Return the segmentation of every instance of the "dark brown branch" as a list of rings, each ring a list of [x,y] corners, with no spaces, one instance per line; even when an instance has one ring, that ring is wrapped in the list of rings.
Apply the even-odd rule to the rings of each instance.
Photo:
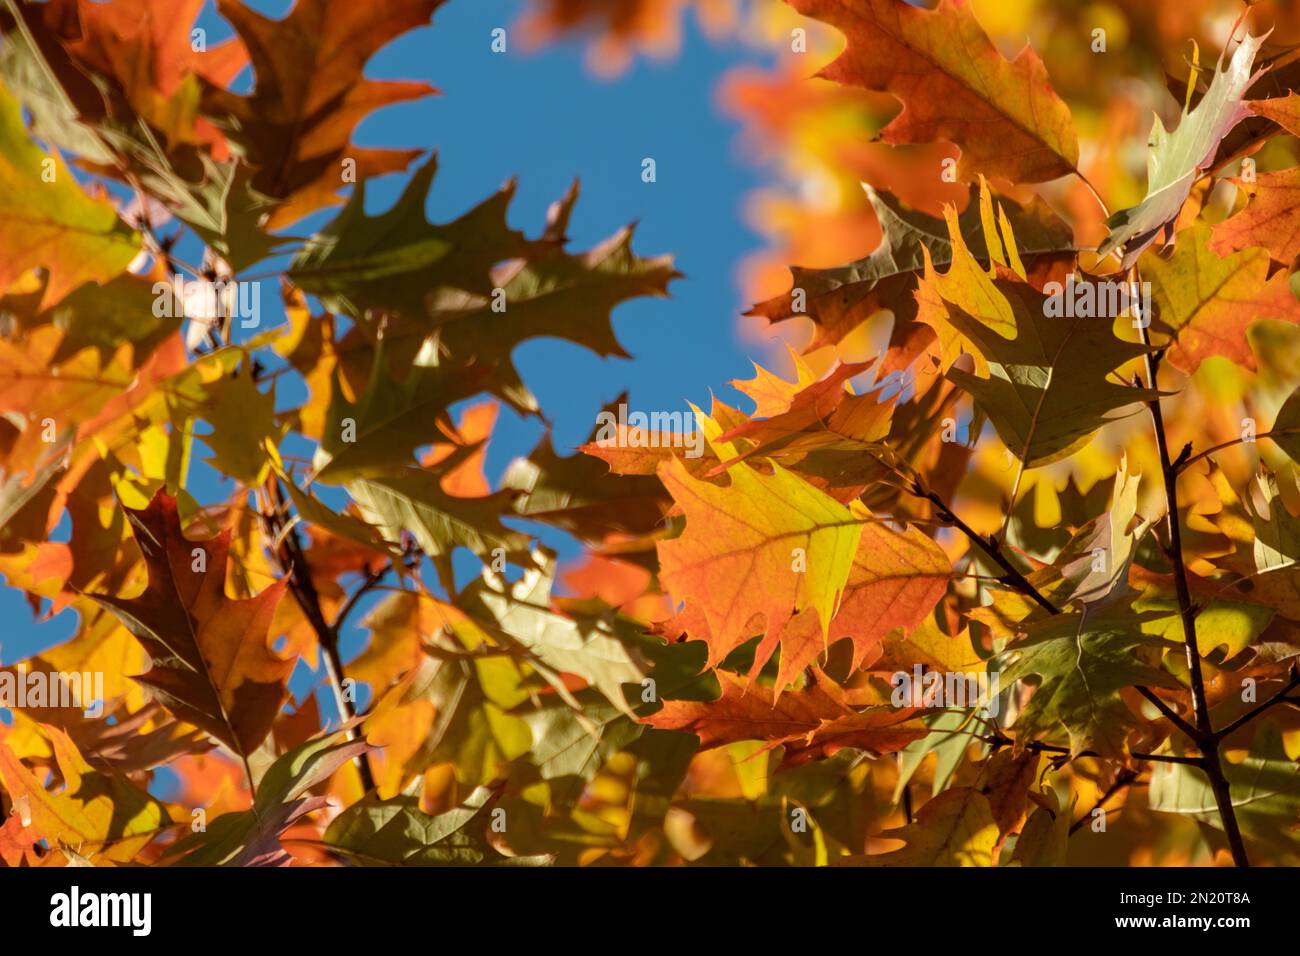
[[[268,538],[273,543],[278,540],[277,559],[288,579],[288,587],[314,631],[323,650],[326,671],[340,717],[350,723],[357,715],[356,707],[343,690],[344,666],[340,655],[338,629],[326,620],[297,528],[285,523],[284,516],[286,507],[282,491],[277,480],[272,477],[266,484],[269,512],[262,515]],[[369,793],[376,785],[367,756],[363,752],[355,761],[364,790]],[[349,739],[361,739],[360,729],[354,725],[347,730]]]
[[[918,479],[909,491],[915,496],[928,501],[934,506],[938,515],[946,522],[956,527],[983,551],[1004,572],[999,580],[1033,600],[1049,613],[1055,615],[1062,612],[1039,591],[1009,559],[1005,554],[997,538],[993,536],[986,538],[979,534],[952,512],[938,494],[925,488]]]
[[[1214,736],[1220,741],[1273,706],[1285,702],[1300,703],[1300,697],[1294,697],[1288,696],[1289,692],[1300,685],[1300,669],[1293,663],[1287,684],[1271,697],[1248,712],[1240,716],[1216,732]]]
[[[1196,741],[1201,751],[1201,766],[1208,778],[1235,865],[1247,868],[1250,864],[1232,802],[1230,787],[1223,770],[1219,753],[1219,739],[1214,732],[1209,712],[1196,629],[1196,608],[1192,600],[1182,549],[1177,488],[1177,472],[1169,454],[1168,441],[1159,396],[1157,392],[1147,403],[1157,443],[1166,500],[1167,518],[1167,537],[1184,636],[1184,644],[1191,689],[1193,720],[1199,737]],[[1149,351],[1146,357],[1148,385],[1152,392],[1156,392],[1159,366],[1163,353]],[[1148,330],[1143,326],[1141,333],[1143,344],[1149,346]],[[1189,456],[1179,455],[1184,465],[1191,460]],[[1129,278],[1137,282],[1136,268]]]
[[[1143,686],[1135,688],[1168,719],[1185,734],[1195,741],[1201,742],[1201,735],[1199,729],[1190,724],[1171,708],[1150,689]]]
[[[336,616],[333,627],[336,632],[341,630],[348,617],[360,600],[367,594],[372,592],[383,580],[386,575],[395,568],[391,560],[386,566],[376,571],[367,571],[365,579],[361,585],[350,595]]]
[[[1155,754],[1143,752],[1130,752],[1129,756],[1133,759],[1142,761],[1200,766],[1201,758],[1167,754]],[[1071,752],[1068,747],[1046,744],[1036,741],[1028,741],[1022,745],[1023,749],[1033,753],[1054,754],[1068,756]],[[975,736],[996,748],[1013,745],[1015,741],[999,734],[997,735]],[[1083,751],[1073,756],[1078,757],[1091,757],[1103,759],[1111,759],[1094,751]]]

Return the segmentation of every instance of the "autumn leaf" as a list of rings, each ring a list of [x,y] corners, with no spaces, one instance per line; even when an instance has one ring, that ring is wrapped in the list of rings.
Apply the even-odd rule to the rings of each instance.
[[[1029,625],[1025,636],[1004,651],[1007,665],[999,672],[1002,685],[1008,687],[1020,679],[1037,678],[1033,694],[1018,716],[1012,728],[1018,739],[1057,739],[1064,730],[1072,756],[1093,749],[1107,756],[1122,757],[1128,753],[1127,732],[1138,722],[1119,692],[1133,686],[1178,687],[1173,678],[1150,662],[1152,654],[1168,644],[1159,639],[1133,630],[1131,619],[1114,607],[1099,611],[1060,615]]]
[[[990,277],[959,246],[951,270],[942,276],[928,268],[918,293],[922,320],[934,328],[945,348],[946,375],[969,393],[992,422],[1004,444],[1029,468],[1044,465],[1076,450],[1118,410],[1153,397],[1152,391],[1115,382],[1114,371],[1145,353],[1145,347],[1118,339],[1111,329],[1111,317],[1057,315],[1052,312],[1052,299],[1005,269]],[[956,357],[952,350],[959,343],[982,360],[987,376],[951,366]]]
[[[729,469],[727,486],[693,478],[677,459],[663,467],[659,475],[686,517],[686,530],[680,537],[658,544],[662,582],[671,594],[705,616],[709,629],[710,667],[755,633],[765,633],[769,640],[779,637],[797,610],[810,609],[817,615],[824,639],[849,575],[862,523],[847,509],[782,467],[774,465],[770,476],[742,464]]]
[[[412,175],[401,196],[387,212],[372,217],[365,212],[366,180],[360,180],[347,205],[334,220],[307,242],[288,271],[295,284],[304,291],[319,296],[331,309],[362,318],[369,310],[386,311],[416,323],[427,315],[429,297],[442,285],[490,297],[494,286],[489,274],[493,264],[527,254],[532,248],[522,234],[507,227],[506,213],[515,187],[507,186],[460,218],[444,226],[430,224],[425,216],[426,199],[438,166],[434,155]]]
[[[1241,40],[1225,68],[1222,63],[1216,65],[1210,87],[1194,108],[1184,110],[1178,125],[1171,132],[1157,117],[1151,129],[1146,198],[1136,206],[1118,211],[1106,220],[1110,233],[1098,249],[1098,256],[1103,258],[1119,250],[1124,269],[1130,267],[1142,252],[1163,234],[1166,242],[1173,236],[1173,225],[1194,183],[1213,160],[1221,140],[1250,113],[1242,98],[1255,77],[1251,69],[1263,39],[1247,36]]]
[[[252,806],[247,810],[223,814],[210,821],[204,829],[190,834],[167,850],[166,863],[175,866],[287,866],[293,858],[280,844],[279,837],[288,828],[326,805],[325,797],[307,794],[350,760],[367,752],[370,747],[363,741],[347,740],[345,731],[320,735],[284,753],[267,769],[260,782]]]
[[[795,616],[780,635],[781,660],[776,680],[777,693],[824,654],[828,642],[849,638],[853,649],[851,666],[855,668],[873,659],[887,636],[896,631],[907,635],[920,625],[944,594],[951,576],[951,564],[942,550],[916,527],[897,530],[880,521],[864,523],[838,609],[831,619],[824,635],[814,612],[806,609]],[[764,665],[777,646],[771,634],[761,642],[755,654],[751,677]]]
[[[774,322],[805,314],[817,325],[812,348],[838,341],[879,310],[888,308],[896,312],[895,343],[916,313],[915,289],[925,265],[925,252],[936,266],[945,267],[952,263],[953,245],[947,222],[903,206],[896,197],[866,185],[865,192],[883,233],[880,245],[866,258],[837,268],[817,270],[793,267],[793,288],[790,293],[755,305],[748,314],[762,316]],[[1041,268],[1054,262],[1073,259],[1074,239],[1067,225],[1039,200],[1024,206],[1006,200],[1001,203],[1009,228],[1014,230],[1022,259],[1028,266]],[[972,187],[970,200],[956,227],[973,259],[986,264],[1002,257],[1001,243],[995,231],[993,243],[986,242],[982,226],[983,206],[977,189]]]
[[[414,798],[403,796],[386,802],[369,797],[349,808],[332,822],[325,835],[327,844],[363,865],[422,866],[445,865],[544,865],[550,862],[550,857],[506,857],[492,847],[486,838],[490,813],[498,795],[489,788],[480,786],[457,808],[435,816],[424,813]]]
[[[896,144],[949,140],[963,149],[956,175],[966,181],[978,172],[1024,182],[1046,181],[1070,173],[1078,161],[1078,142],[1068,107],[1053,90],[1040,57],[1028,46],[1010,63],[998,52],[964,1],[944,0],[933,11],[914,7],[899,0],[868,0],[851,6],[838,0],[789,0],[798,12],[830,23],[848,36],[848,50],[820,74],[830,80],[894,94],[903,104],[902,112],[880,133],[885,142]]]
[[[1255,369],[1257,362],[1245,336],[1250,325],[1265,318],[1300,324],[1300,301],[1293,295],[1286,275],[1269,276],[1269,255],[1256,246],[1235,254],[1216,246],[1209,229],[1200,224],[1184,232],[1172,255],[1166,258],[1151,256],[1143,260],[1142,276],[1151,282],[1153,299],[1159,324],[1170,329],[1175,339],[1168,353],[1169,360],[1188,373],[1195,373],[1205,359],[1219,354],[1246,368]]]
[[[50,275],[40,301],[40,309],[56,304],[87,281],[103,284],[122,274],[140,249],[137,235],[122,222],[108,201],[85,193],[59,157],[48,155],[28,139],[18,102],[0,86],[0,231],[5,237],[0,244],[0,291],[7,291],[26,271],[42,266]]]
[[[207,420],[214,426],[209,434],[198,436],[213,449],[212,465],[228,475],[249,485],[258,485],[271,467],[265,444],[275,447],[284,429],[276,423],[274,407],[274,391],[264,392],[259,390],[248,367],[243,367],[232,375],[223,377],[207,387]]]
[[[313,460],[314,478],[331,484],[382,474],[413,464],[415,448],[446,438],[454,429],[448,415],[449,405],[478,392],[484,377],[481,370],[438,363],[435,343],[429,340],[401,379],[391,374],[383,341],[375,350],[366,389],[355,402],[348,400],[337,373],[319,447]]]
[[[23,801],[35,832],[53,846],[68,846],[79,853],[119,863],[128,862],[172,821],[163,805],[123,777],[94,770],[65,733],[55,727],[43,726],[42,731],[52,746],[63,785],[61,790],[47,790],[33,773],[19,761],[7,744],[0,739],[0,783],[13,799]]]
[[[1230,764],[1225,772],[1242,831],[1261,849],[1278,855],[1287,862],[1295,859],[1298,847],[1294,823],[1300,807],[1300,772],[1287,754],[1278,725],[1270,721],[1260,725],[1250,751],[1240,763]],[[1154,770],[1148,799],[1150,808],[1157,813],[1182,814],[1220,829],[1222,824],[1209,781],[1199,768],[1180,764],[1166,764]]]
[[[1300,191],[1300,170],[1285,169],[1256,175],[1249,181],[1239,177],[1235,184],[1249,196],[1247,208],[1212,227],[1212,235],[1208,242],[1208,247],[1222,257],[1254,247],[1264,247],[1276,262],[1290,266],[1300,254],[1300,221],[1296,212],[1296,198]],[[1249,101],[1247,105],[1253,114],[1272,120],[1294,136],[1300,129],[1300,94],[1288,93],[1285,97],[1263,100]]]
[[[386,5],[379,17],[345,0],[298,0],[284,20],[272,20],[235,0],[219,0],[218,11],[234,25],[256,72],[252,95],[245,96],[206,83],[201,105],[256,169],[250,184],[258,193],[282,201],[267,224],[269,228],[288,225],[334,200],[345,160],[350,161],[356,179],[404,169],[419,151],[356,147],[350,140],[354,129],[368,114],[381,107],[429,95],[435,91],[425,83],[371,80],[363,74],[372,55],[398,35],[428,22],[443,0],[400,0]]]
[[[956,866],[985,867],[993,865],[993,851],[1000,833],[988,800],[980,791],[968,788],[953,788],[933,798],[920,809],[914,822],[898,829],[885,831],[879,836],[904,841],[904,848],[879,854],[853,856],[841,862],[845,866],[892,867],[899,866]]]
[[[463,595],[463,606],[472,620],[496,642],[521,649],[563,697],[563,687],[553,674],[573,674],[589,684],[620,712],[630,717],[632,713],[623,690],[623,684],[639,684],[646,673],[644,657],[621,633],[617,623],[605,618],[562,614],[550,607],[554,570],[554,560],[538,554],[534,559],[535,567],[528,570],[513,584],[493,580],[487,575],[469,587]]]
[[[480,497],[454,496],[443,491],[439,474],[419,469],[409,468],[392,474],[350,481],[346,487],[359,507],[362,517],[377,530],[392,547],[398,544],[404,531],[412,534],[426,555],[436,558],[448,555],[457,547],[466,547],[476,554],[490,557],[494,549],[515,554],[526,553],[528,537],[501,525],[501,518],[509,513],[513,495],[507,491]]]
[[[785,747],[783,765],[792,765],[831,755],[843,747],[881,752],[891,752],[924,735],[926,731],[915,719],[914,709],[883,706],[856,711],[816,684],[805,690],[793,691],[776,698],[771,691],[728,672],[717,671],[723,694],[718,701],[706,703],[668,700],[661,710],[641,720],[658,729],[686,731],[698,735],[705,750],[744,740],[764,741],[764,750]]]
[[[264,739],[284,699],[294,660],[280,658],[272,651],[267,630],[285,586],[279,581],[249,600],[232,600],[225,595],[225,569],[230,543],[229,530],[205,541],[186,538],[179,517],[176,500],[161,489],[143,511],[125,510],[149,573],[148,587],[140,594],[130,598],[98,594],[90,596],[116,614],[149,653],[153,667],[137,679],[173,714],[201,728],[241,756],[252,752]]]
[[[0,572],[14,619],[0,641],[0,864],[18,866],[1240,866],[1296,861],[1296,766],[1288,706],[1300,685],[1300,289],[1294,163],[1300,133],[1300,21],[1285,5],[1255,5],[1233,24],[1212,0],[1111,5],[1103,10],[936,0],[525,0],[520,19],[499,28],[472,4],[426,30],[443,0],[294,0],[274,18],[240,0],[0,0]],[[606,66],[634,50],[673,55],[689,10],[735,60],[713,92],[740,126],[741,164],[762,164],[761,185],[709,151],[613,148],[590,206],[573,183],[529,229],[517,212],[564,172],[526,114],[553,91],[519,51],[579,34]],[[592,91],[571,83],[549,130],[617,144],[659,104],[680,132],[711,98],[704,75],[665,66]],[[760,242],[731,264],[758,323],[667,297],[680,277],[672,255],[642,253],[639,214],[666,251],[675,225],[698,240],[690,257],[695,292],[720,286],[734,204]],[[182,283],[225,282],[224,309],[194,311],[167,295]],[[102,714],[39,691],[93,679]],[[484,141],[508,167],[464,153],[465,121],[501,134]],[[432,134],[415,101],[446,85]],[[387,62],[415,63],[411,82],[379,79]]]

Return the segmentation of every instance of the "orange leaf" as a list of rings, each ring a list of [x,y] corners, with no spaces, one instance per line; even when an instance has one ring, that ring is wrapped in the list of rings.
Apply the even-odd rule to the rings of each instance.
[[[1213,227],[1209,248],[1222,257],[1252,247],[1266,248],[1272,259],[1289,267],[1300,254],[1300,169],[1293,168],[1277,172],[1260,174],[1255,182],[1247,183],[1239,179],[1232,180],[1247,192],[1250,200],[1245,209]]]
[[[964,181],[979,173],[1025,182],[1047,181],[1071,173],[1078,160],[1078,143],[1069,109],[1053,90],[1040,57],[1028,46],[1011,62],[1003,58],[978,23],[964,0],[944,0],[931,12],[898,0],[862,0],[852,4],[839,0],[789,0],[797,11],[838,27],[848,38],[848,50],[819,74],[833,81],[893,94],[903,102],[903,111],[880,133],[883,140],[894,145],[949,140],[963,149],[956,173]]]
[[[234,0],[220,0],[218,10],[233,24],[248,49],[256,75],[256,86],[249,97],[210,87],[204,96],[204,112],[229,115],[235,128],[227,135],[246,151],[248,160],[259,168],[252,187],[269,197],[287,200],[272,216],[267,228],[283,227],[334,201],[334,194],[340,183],[340,164],[345,157],[355,160],[356,180],[404,169],[419,150],[358,148],[350,142],[352,131],[368,114],[381,107],[435,93],[426,83],[375,81],[363,76],[369,58],[398,35],[427,23],[444,0],[391,0],[380,7],[348,0],[299,0],[284,20],[272,20]]]
[[[720,663],[728,653],[760,630],[774,643],[797,610],[810,609],[816,613],[824,636],[848,576],[861,531],[860,521],[845,507],[789,471],[774,465],[772,474],[766,476],[741,463],[729,470],[730,485],[723,486],[692,477],[680,460],[674,459],[661,469],[659,476],[688,519],[681,537],[657,544],[665,590],[707,619],[710,667]]]
[[[228,529],[212,539],[197,541],[184,537],[174,498],[161,488],[143,511],[125,509],[148,569],[148,587],[134,598],[90,595],[117,615],[150,655],[153,668],[138,678],[171,713],[199,727],[243,756],[257,748],[270,730],[283,701],[294,660],[279,658],[269,647],[268,629],[286,583],[279,581],[248,600],[232,600],[224,594],[225,570],[231,535]]]
[[[668,701],[660,711],[642,720],[657,729],[687,731],[700,737],[702,750],[745,740],[767,741],[766,750],[785,745],[784,766],[829,756],[844,746],[885,753],[895,751],[926,734],[926,728],[914,720],[915,709],[883,707],[856,712],[819,685],[775,699],[771,690],[724,671],[716,673],[722,686],[722,697],[714,702]]]

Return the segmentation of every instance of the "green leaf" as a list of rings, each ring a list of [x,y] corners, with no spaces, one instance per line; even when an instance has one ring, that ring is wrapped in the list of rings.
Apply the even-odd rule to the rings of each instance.
[[[436,288],[447,287],[490,297],[494,285],[489,272],[496,263],[528,254],[531,247],[521,234],[507,227],[506,211],[513,194],[513,184],[447,226],[430,224],[424,214],[426,199],[437,168],[437,156],[432,156],[413,175],[392,209],[373,218],[365,213],[366,181],[359,182],[341,213],[308,241],[291,265],[287,276],[305,292],[318,296],[328,309],[362,319],[372,310],[418,323],[427,317],[427,298]]]
[[[1300,858],[1300,834],[1295,826],[1300,814],[1300,767],[1288,757],[1278,725],[1269,720],[1259,726],[1249,754],[1239,763],[1221,761],[1230,789],[1231,802],[1242,833],[1264,850],[1277,854],[1287,863]],[[1208,778],[1200,768],[1191,765],[1161,763],[1152,767],[1148,804],[1152,811],[1186,815],[1221,830],[1223,825]]]
[[[206,386],[207,398],[203,411],[205,420],[212,426],[211,433],[197,436],[212,449],[213,455],[208,461],[214,467],[246,485],[257,485],[264,479],[269,467],[269,456],[265,443],[276,446],[285,429],[276,422],[274,388],[267,392],[260,391],[253,378],[250,361],[246,360],[240,369],[229,375],[223,376]]]
[[[533,733],[533,746],[524,759],[536,768],[541,778],[549,783],[552,803],[560,807],[571,806],[581,794],[584,788],[613,754],[627,747],[641,735],[643,728],[611,706],[588,694],[583,694],[580,712],[561,702],[552,703],[522,715]]]
[[[364,865],[417,866],[464,865],[548,865],[552,858],[545,856],[523,857],[505,857],[487,841],[486,832],[490,824],[488,813],[499,794],[488,787],[479,787],[457,808],[432,817],[420,810],[418,797],[404,795],[383,801],[373,792],[343,812],[331,823],[324,836],[324,843]]]
[[[306,797],[307,791],[326,780],[344,764],[372,749],[363,741],[348,740],[343,731],[314,738],[283,754],[268,769],[258,784],[256,798],[250,810],[224,814],[208,823],[206,830],[192,834],[170,849],[165,858],[172,866],[286,866],[291,859],[279,844],[279,835],[307,814],[325,807],[324,797]]]
[[[1107,756],[1123,757],[1127,752],[1126,734],[1137,722],[1119,692],[1132,686],[1180,687],[1170,675],[1142,659],[1171,644],[1138,630],[1146,616],[1136,615],[1126,604],[1108,606],[1083,613],[1056,615],[1029,626],[1027,636],[1008,647],[1002,654],[1008,665],[999,674],[1004,691],[1018,680],[1036,677],[1039,681],[1012,728],[1019,740],[1058,739],[1062,729],[1068,736],[1071,755],[1091,749]]]
[[[626,227],[588,251],[572,255],[564,251],[565,231],[579,191],[576,182],[565,197],[551,208],[545,232],[526,258],[507,264],[492,274],[501,295],[494,301],[472,291],[439,294],[430,301],[430,315],[442,347],[458,361],[473,361],[496,366],[492,390],[521,412],[537,411],[536,402],[520,380],[509,358],[514,348],[526,340],[546,336],[572,341],[602,356],[628,357],[613,332],[611,313],[618,304],[639,296],[666,296],[668,283],[680,276],[668,255],[644,259],[632,251],[633,226]]]
[[[500,522],[501,516],[508,512],[514,497],[509,491],[478,497],[457,497],[442,490],[440,473],[409,468],[393,475],[352,481],[345,487],[359,505],[363,518],[378,529],[391,546],[400,543],[402,530],[410,532],[425,553],[432,558],[448,555],[457,547],[465,547],[484,559],[497,547],[509,554],[526,554],[530,537],[505,527]]]
[[[1153,124],[1149,142],[1147,195],[1138,205],[1116,212],[1105,222],[1111,231],[1097,251],[1100,259],[1115,251],[1122,251],[1122,267],[1128,269],[1163,230],[1171,238],[1173,225],[1194,183],[1213,161],[1220,142],[1238,123],[1251,114],[1241,98],[1254,79],[1251,67],[1264,38],[1247,36],[1242,39],[1224,70],[1216,68],[1208,90],[1194,108],[1184,111],[1177,127],[1171,132],[1157,118]]]
[[[366,390],[355,404],[348,401],[336,372],[327,421],[313,462],[315,479],[334,484],[394,471],[412,463],[413,450],[456,434],[448,416],[448,406],[480,391],[484,370],[439,364],[434,342],[428,341],[400,381],[390,373],[384,339],[377,346]]]
[[[621,713],[632,716],[621,685],[640,682],[646,671],[642,656],[633,642],[620,636],[618,622],[606,617],[566,617],[552,610],[550,596],[555,574],[554,558],[539,552],[534,559],[538,567],[526,570],[522,578],[512,585],[485,575],[462,592],[460,604],[475,621],[488,627],[492,636],[524,649],[542,668],[581,677],[611,703]],[[563,684],[550,675],[547,679],[563,694]]]
[[[1112,373],[1121,365],[1145,353],[1145,347],[1115,337],[1109,319],[1052,317],[1044,313],[1046,297],[1026,284],[999,279],[995,283],[1014,323],[1015,336],[1009,338],[949,301],[946,319],[970,344],[987,364],[987,378],[955,367],[946,375],[973,396],[979,408],[989,417],[1002,441],[1028,468],[1037,467],[1064,458],[1087,442],[1095,430],[1116,417],[1114,411],[1151,399],[1156,393],[1118,383]]]

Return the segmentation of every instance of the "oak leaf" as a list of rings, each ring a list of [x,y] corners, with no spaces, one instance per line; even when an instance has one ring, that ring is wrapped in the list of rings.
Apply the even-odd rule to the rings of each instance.
[[[66,845],[80,853],[119,863],[130,862],[171,820],[163,805],[128,781],[126,777],[94,770],[64,731],[46,725],[41,730],[49,740],[63,784],[62,790],[48,790],[18,758],[6,742],[0,740],[0,783],[14,801],[22,800],[36,832],[53,846]]]
[[[979,172],[1020,182],[1039,182],[1070,174],[1078,161],[1078,143],[1069,109],[1052,88],[1042,61],[1028,45],[1011,61],[1006,60],[986,35],[964,0],[944,0],[931,11],[897,0],[864,0],[852,4],[839,0],[789,0],[798,12],[828,22],[847,35],[848,50],[818,75],[834,81],[894,94],[903,104],[903,109],[880,134],[891,145],[949,140],[963,149],[956,175],[966,181]]]
[[[817,325],[811,349],[839,341],[874,314],[887,307],[895,313],[894,345],[900,347],[917,309],[914,293],[925,264],[925,252],[934,265],[946,268],[953,260],[953,241],[946,221],[905,207],[892,195],[866,185],[864,189],[878,221],[882,235],[879,246],[866,258],[834,269],[793,268],[793,288],[791,292],[753,306],[749,313],[775,322],[805,314]],[[1014,232],[1021,259],[1032,272],[1050,268],[1055,264],[1074,261],[1074,240],[1070,227],[1039,199],[1023,205],[1005,199],[999,203],[1006,230]],[[972,258],[984,264],[1005,260],[997,231],[984,227],[987,185],[981,190],[971,187],[969,202],[957,221],[957,230]]]
[[[879,706],[855,711],[818,683],[806,689],[789,692],[777,698],[771,690],[726,671],[716,671],[723,692],[719,700],[705,703],[670,699],[660,711],[643,718],[642,722],[662,730],[687,731],[701,737],[701,749],[706,750],[743,740],[764,741],[764,751],[784,746],[783,767],[830,756],[845,746],[880,753],[895,751],[926,734],[927,729],[915,719],[916,710]]]
[[[1256,357],[1247,340],[1246,330],[1256,321],[1271,319],[1300,324],[1300,305],[1284,273],[1269,278],[1269,254],[1257,246],[1232,254],[1227,246],[1216,247],[1209,228],[1200,223],[1183,231],[1173,253],[1167,258],[1152,256],[1142,261],[1142,276],[1150,282],[1158,323],[1171,331],[1174,340],[1168,352],[1168,360],[1187,373],[1194,374],[1205,359],[1219,354],[1250,370],[1256,369]]]
[[[1151,390],[1119,384],[1112,373],[1147,352],[1145,347],[1119,339],[1111,329],[1112,316],[1051,316],[1048,296],[999,266],[996,278],[985,274],[968,256],[958,254],[948,274],[938,275],[929,268],[918,292],[922,320],[933,327],[944,347],[947,377],[972,395],[979,409],[988,416],[1005,445],[1028,469],[1049,463],[1078,450],[1104,423],[1122,415],[1115,412],[1153,397]],[[980,360],[987,372],[985,376],[952,365],[958,343]]]
[[[1180,687],[1173,677],[1144,658],[1158,660],[1158,650],[1172,645],[1133,626],[1142,619],[1127,608],[1112,604],[1099,610],[1053,616],[1028,626],[1024,637],[1003,651],[1006,666],[999,672],[1004,688],[1022,679],[1037,678],[1034,692],[1017,717],[1012,729],[1018,740],[1058,739],[1061,730],[1067,734],[1072,756],[1090,750],[1112,757],[1124,757],[1128,754],[1127,734],[1138,722],[1120,692],[1133,686]]]
[[[345,158],[353,161],[357,179],[404,169],[419,151],[356,147],[350,140],[354,128],[376,108],[429,95],[435,91],[425,83],[370,80],[363,74],[370,58],[396,36],[428,23],[443,0],[394,0],[379,11],[345,0],[298,0],[284,20],[272,20],[236,0],[219,0],[218,10],[235,28],[252,61],[256,85],[247,97],[208,83],[203,92],[202,109],[222,130],[256,171],[250,185],[257,193],[282,201],[269,219],[268,228],[284,227],[334,200]]]
[[[1263,39],[1246,35],[1238,45],[1225,68],[1218,63],[1208,90],[1194,108],[1185,109],[1177,126],[1171,132],[1157,117],[1153,123],[1149,145],[1147,195],[1138,205],[1116,212],[1105,221],[1111,232],[1097,250],[1102,259],[1115,251],[1121,252],[1122,266],[1127,269],[1163,232],[1166,242],[1172,237],[1174,223],[1193,185],[1213,161],[1221,140],[1250,113],[1242,97],[1257,75],[1251,71]]]
[[[143,511],[125,510],[148,570],[148,585],[140,595],[130,598],[99,594],[89,595],[116,614],[149,654],[153,667],[137,679],[172,713],[204,730],[238,754],[245,755],[256,749],[270,730],[287,692],[286,685],[295,660],[279,658],[271,649],[268,627],[286,585],[278,581],[251,599],[233,600],[225,595],[226,562],[231,540],[228,530],[209,540],[189,540],[182,530],[176,500],[161,488]]]
[[[777,464],[767,476],[742,463],[729,470],[727,486],[692,477],[681,462],[674,459],[660,469],[660,478],[686,517],[686,528],[680,537],[657,544],[664,589],[706,618],[709,634],[709,666],[714,666],[756,632],[777,640],[797,610],[811,609],[817,616],[824,639],[849,575],[863,524],[850,510]]]
[[[39,304],[41,309],[54,305],[85,282],[105,283],[124,273],[140,249],[138,236],[125,225],[107,200],[86,194],[58,156],[48,156],[31,140],[22,120],[20,105],[4,87],[0,85],[0,238],[0,293],[8,290],[26,271],[43,266],[50,274]]]
[[[900,828],[882,832],[879,837],[902,840],[906,844],[903,848],[879,854],[852,856],[841,862],[841,866],[892,867],[903,866],[992,867],[994,850],[999,840],[999,828],[987,797],[974,788],[954,788],[945,791],[929,801],[918,811],[914,822]]]

